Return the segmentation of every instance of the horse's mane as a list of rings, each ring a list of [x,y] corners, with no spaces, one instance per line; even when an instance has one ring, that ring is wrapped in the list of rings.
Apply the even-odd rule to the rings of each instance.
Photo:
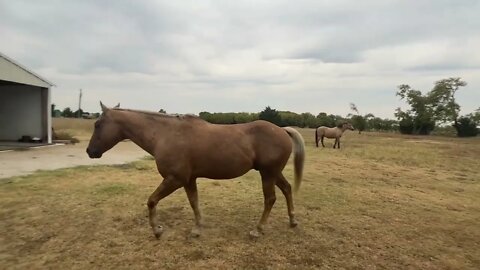
[[[168,118],[187,119],[202,119],[197,116],[192,114],[170,114],[158,112],[148,111],[141,110],[137,110],[121,108],[112,108],[112,110],[120,111],[124,111],[140,113],[153,116]]]
[[[344,122],[340,122],[337,126],[338,128],[342,128],[343,124],[344,125],[349,123],[345,121]]]

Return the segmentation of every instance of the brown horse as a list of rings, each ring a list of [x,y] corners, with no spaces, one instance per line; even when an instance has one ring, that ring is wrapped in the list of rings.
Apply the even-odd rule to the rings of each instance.
[[[291,154],[293,144],[294,156],[295,192],[300,187],[302,177],[305,153],[303,139],[299,132],[292,128],[281,128],[264,120],[244,124],[224,125],[211,124],[198,117],[190,115],[176,116],[159,113],[106,107],[101,103],[103,114],[95,123],[95,129],[86,150],[90,158],[100,158],[102,154],[124,139],[129,139],[154,157],[158,171],[164,179],[148,199],[149,219],[154,234],[158,239],[163,231],[162,226],[157,225],[156,216],[156,206],[159,201],[181,187],[185,190],[195,217],[195,225],[191,232],[191,236],[199,236],[202,223],[202,219],[198,204],[198,197],[196,180],[200,177],[214,179],[230,179],[238,177],[253,169],[260,171],[264,196],[264,212],[256,228],[249,233],[256,238],[261,233],[276,199],[275,185],[281,190],[286,199],[291,228],[298,224],[295,218],[291,187],[282,172]]]
[[[331,128],[323,126],[317,128],[315,132],[315,137],[316,147],[320,146],[319,145],[319,139],[321,142],[323,147],[325,147],[324,143],[323,141],[324,137],[331,138],[335,138],[335,142],[332,148],[336,148],[337,143],[338,144],[338,148],[340,148],[340,139],[342,135],[347,129],[352,130],[354,130],[353,126],[350,123],[346,122],[342,122],[344,123],[340,123],[337,127]]]

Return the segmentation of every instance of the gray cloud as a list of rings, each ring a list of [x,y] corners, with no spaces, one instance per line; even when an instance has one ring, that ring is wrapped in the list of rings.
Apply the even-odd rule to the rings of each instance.
[[[398,102],[394,95],[396,85],[401,83],[418,84],[420,89],[429,90],[432,82],[444,77],[461,76],[469,82],[469,89],[478,88],[480,59],[476,52],[480,44],[480,18],[480,2],[467,0],[455,1],[438,0],[424,1],[377,0],[361,1],[156,1],[149,2],[128,1],[44,1],[0,1],[0,50],[58,84],[54,97],[59,106],[73,106],[79,88],[85,88],[86,110],[97,110],[98,98],[107,99],[134,107],[148,109],[166,108],[170,111],[184,112],[213,111],[257,111],[268,105],[299,112],[308,111],[315,113],[329,109],[346,115],[350,101],[371,112],[391,117]],[[480,100],[480,93],[466,90],[463,106],[468,111],[476,106],[472,100]],[[372,102],[377,96],[381,101]]]

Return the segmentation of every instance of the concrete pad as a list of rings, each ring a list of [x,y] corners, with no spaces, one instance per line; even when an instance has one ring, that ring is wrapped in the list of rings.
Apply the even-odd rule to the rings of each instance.
[[[130,141],[121,142],[107,152],[99,159],[90,159],[86,152],[87,142],[84,141],[74,145],[55,145],[18,150],[10,151],[4,151],[0,152],[0,179],[14,176],[27,175],[39,170],[52,170],[83,165],[88,165],[123,164],[137,160],[150,155]]]

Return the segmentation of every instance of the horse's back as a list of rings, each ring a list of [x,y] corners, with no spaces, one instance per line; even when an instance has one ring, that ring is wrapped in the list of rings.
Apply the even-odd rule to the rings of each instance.
[[[337,128],[332,128],[324,126],[322,126],[317,129],[317,132],[319,136],[323,136],[329,138],[334,138],[338,136]]]

